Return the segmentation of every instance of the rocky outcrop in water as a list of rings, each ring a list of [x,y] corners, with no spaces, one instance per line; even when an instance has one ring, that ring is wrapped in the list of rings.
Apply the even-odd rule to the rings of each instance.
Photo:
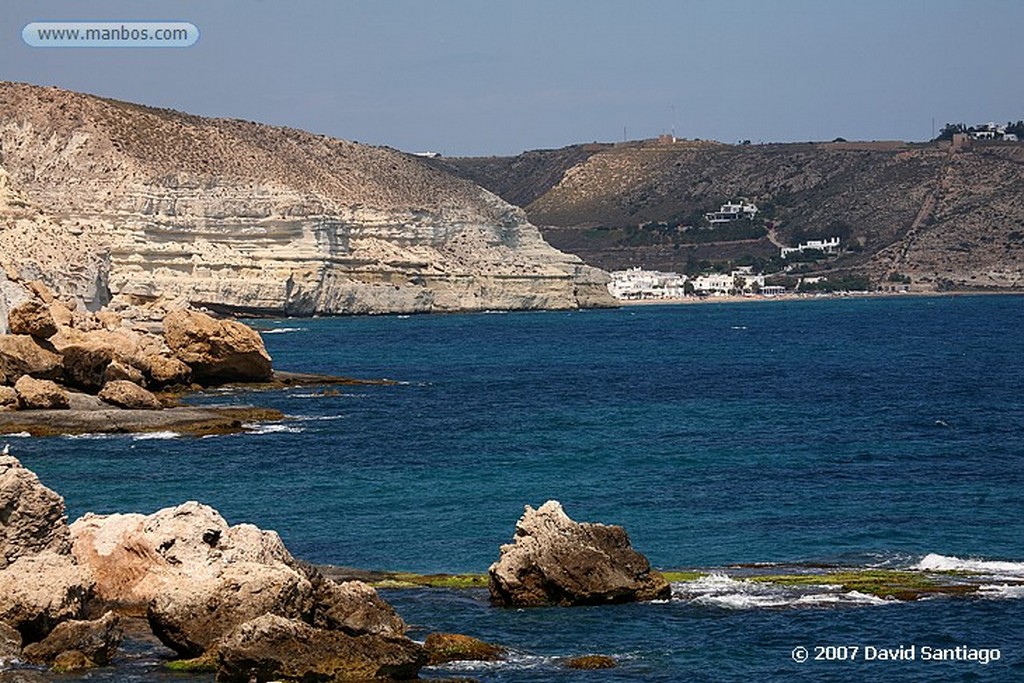
[[[218,680],[249,680],[254,671],[264,680],[350,680],[358,678],[413,678],[427,659],[421,647],[404,636],[405,624],[371,587],[356,581],[337,583],[292,558],[276,533],[245,524],[231,526],[213,509],[193,501],[152,514],[86,515],[68,527],[62,499],[12,456],[0,456],[0,509],[9,511],[0,521],[0,657],[13,656],[67,670],[108,664],[123,637],[118,614],[136,615],[146,613],[154,634],[182,656],[219,660]],[[116,610],[90,622],[84,615],[104,609]]]
[[[43,278],[63,296],[71,296],[88,308],[169,298],[221,310],[294,315],[553,308],[610,305],[604,274],[549,246],[521,211],[475,185],[428,166],[421,159],[392,150],[243,121],[204,118],[48,88],[0,82],[0,263],[14,280]],[[3,290],[4,304],[15,305],[24,293]]]
[[[503,606],[574,605],[602,604],[669,598],[671,593],[670,584],[657,572],[652,570],[646,558],[632,548],[623,527],[591,523],[578,523],[569,518],[557,501],[549,501],[536,510],[528,505],[516,526],[513,543],[501,546],[501,557],[489,568],[489,588],[492,601]]]

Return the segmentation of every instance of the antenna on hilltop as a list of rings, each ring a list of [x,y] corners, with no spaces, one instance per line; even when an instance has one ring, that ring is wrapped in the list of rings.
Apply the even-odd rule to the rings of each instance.
[[[671,105],[672,117],[671,133],[673,140],[675,140],[676,134],[676,109],[675,104]]]

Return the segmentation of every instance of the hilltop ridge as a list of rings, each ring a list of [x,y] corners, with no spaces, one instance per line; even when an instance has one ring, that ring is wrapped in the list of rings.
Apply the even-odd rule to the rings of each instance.
[[[977,142],[955,147],[949,143],[853,142],[740,145],[690,141],[645,141],[590,147],[591,153],[575,158],[561,150],[531,152],[530,171],[545,165],[544,176],[557,179],[527,197],[514,193],[522,182],[514,172],[524,164],[491,158],[485,166],[491,173],[481,173],[482,160],[449,159],[448,166],[506,198],[530,199],[521,206],[551,244],[581,256],[586,262],[610,270],[635,266],[687,272],[707,263],[759,263],[778,255],[781,245],[794,246],[804,239],[842,236],[843,253],[814,271],[860,274],[880,285],[890,281],[907,282],[920,291],[988,289],[1013,290],[1024,287],[1024,202],[1018,188],[1024,186],[1024,144]],[[702,215],[739,196],[756,201],[770,230],[741,234],[710,230]]]
[[[10,279],[43,277],[56,289],[94,307],[113,302],[137,303],[164,297],[231,312],[294,315],[579,307],[609,304],[603,273],[549,246],[521,210],[474,184],[427,165],[421,159],[394,150],[241,120],[215,119],[27,84],[0,83],[0,171],[6,192],[16,194],[18,207],[0,206],[0,260]],[[24,234],[40,235],[49,230],[66,242],[65,262],[18,258],[14,245]]]

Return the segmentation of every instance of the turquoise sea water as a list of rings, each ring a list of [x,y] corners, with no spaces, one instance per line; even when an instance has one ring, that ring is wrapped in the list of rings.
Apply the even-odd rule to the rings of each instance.
[[[484,681],[787,681],[1024,680],[1024,601],[1003,582],[1024,572],[1024,297],[984,296],[656,306],[600,311],[259,321],[277,368],[399,380],[399,385],[342,387],[339,396],[308,387],[256,394],[235,389],[197,397],[198,402],[255,403],[279,408],[292,418],[254,434],[203,439],[130,437],[17,439],[11,449],[66,499],[72,518],[86,511],[151,511],[192,498],[213,505],[232,523],[245,521],[278,530],[293,553],[307,560],[365,568],[439,572],[484,571],[509,539],[523,506],[557,498],[576,520],[622,524],[657,568],[718,568],[735,563],[823,564],[856,567],[966,566],[956,557],[992,572],[991,598],[885,602],[827,591],[805,593],[765,590],[719,576],[678,591],[668,603],[577,609],[502,610],[488,607],[484,591],[385,591],[418,636],[435,629],[464,632],[508,645],[517,653],[507,664],[466,667],[465,673]],[[792,648],[820,645],[917,646],[916,661],[793,662]],[[1000,648],[1000,660],[990,663],[921,661],[922,646]],[[590,652],[616,655],[623,664],[614,671],[568,672],[557,658]],[[141,651],[134,666],[116,673],[152,679],[153,652]]]

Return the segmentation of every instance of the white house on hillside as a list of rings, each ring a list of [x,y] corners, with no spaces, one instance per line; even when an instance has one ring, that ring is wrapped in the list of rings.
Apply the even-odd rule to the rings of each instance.
[[[790,254],[797,253],[801,253],[806,250],[817,250],[829,254],[834,254],[838,252],[840,245],[840,237],[833,237],[826,240],[812,240],[802,243],[795,247],[781,247],[781,256],[784,260]]]
[[[739,202],[728,202],[722,205],[718,212],[705,213],[705,218],[713,225],[730,222],[740,218],[752,219],[756,216],[758,209],[756,205],[745,199],[740,199]]]

